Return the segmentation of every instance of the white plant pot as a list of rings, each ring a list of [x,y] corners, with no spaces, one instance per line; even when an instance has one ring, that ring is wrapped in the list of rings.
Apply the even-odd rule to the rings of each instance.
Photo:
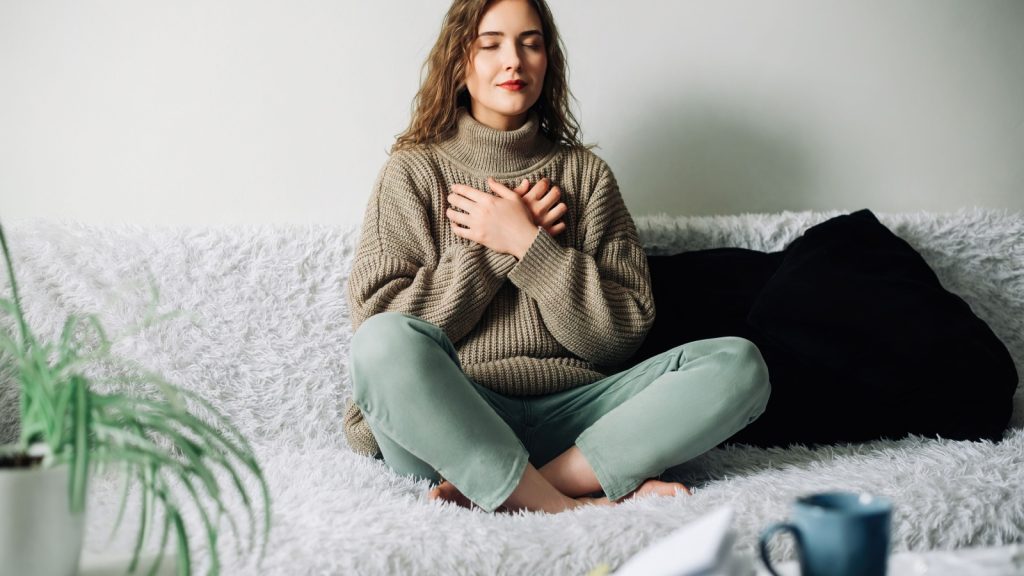
[[[69,466],[65,464],[54,467],[20,468],[0,468],[0,573],[24,576],[71,576],[77,574],[83,539],[83,514],[71,514],[69,498]],[[0,447],[0,451],[9,451],[9,447]]]

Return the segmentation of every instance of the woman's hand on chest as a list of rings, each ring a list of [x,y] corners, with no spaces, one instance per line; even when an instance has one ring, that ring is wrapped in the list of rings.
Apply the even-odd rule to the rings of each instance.
[[[489,194],[463,184],[453,184],[447,198],[449,206],[446,212],[455,235],[477,242],[499,252],[515,255],[519,260],[529,248],[537,234],[536,227],[541,226],[551,237],[562,233],[567,229],[563,218],[569,208],[561,200],[561,192],[558,186],[552,186],[549,179],[543,177],[533,186],[526,178],[514,189],[510,189],[491,178],[487,178],[488,187],[496,193]]]
[[[490,194],[462,184],[453,184],[447,199],[450,206],[446,211],[454,234],[481,244],[497,252],[510,254],[521,260],[539,232],[526,201],[516,192],[488,177],[487,184],[496,194]]]

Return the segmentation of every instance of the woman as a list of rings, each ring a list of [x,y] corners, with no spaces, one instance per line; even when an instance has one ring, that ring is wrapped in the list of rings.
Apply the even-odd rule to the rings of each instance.
[[[429,59],[410,127],[398,139],[374,186],[347,289],[354,334],[350,349],[354,396],[345,413],[345,436],[356,451],[381,458],[395,471],[440,482],[428,496],[485,509],[562,511],[586,504],[610,505],[640,494],[673,494],[687,487],[655,478],[665,470],[705,452],[755,419],[764,410],[770,391],[766,367],[757,348],[745,339],[725,338],[688,343],[624,370],[622,365],[642,342],[655,317],[646,258],[609,166],[578,141],[578,128],[569,109],[565,58],[553,19],[544,0],[454,0]]]

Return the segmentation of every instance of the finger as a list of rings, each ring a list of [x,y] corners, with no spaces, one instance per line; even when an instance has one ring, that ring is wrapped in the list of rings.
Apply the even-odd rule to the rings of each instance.
[[[518,194],[522,195],[529,191],[530,187],[530,183],[528,179],[523,179],[519,186],[518,186],[513,190]]]
[[[488,177],[487,182],[490,189],[503,198],[513,198],[520,199],[519,195],[494,179]]]
[[[547,226],[553,224],[562,218],[568,210],[564,203],[560,203],[545,214],[541,220],[540,225]]]
[[[470,229],[464,228],[459,227],[456,223],[452,222],[451,225],[452,232],[458,237],[473,240],[471,236],[472,233]]]
[[[489,195],[472,187],[460,184],[453,184],[451,187],[451,191],[456,194],[460,195],[474,202],[478,202]]]
[[[523,196],[530,201],[535,201],[543,197],[548,191],[550,184],[550,180],[546,177],[544,177]]]
[[[446,210],[446,215],[452,222],[468,226],[470,221],[468,214],[458,212],[450,208]]]
[[[557,186],[552,186],[545,196],[537,201],[537,205],[547,209],[557,204],[561,198],[561,189]]]
[[[558,235],[566,230],[566,224],[563,222],[559,222],[551,227],[545,227],[545,230],[547,230],[549,235],[554,236]]]
[[[468,211],[475,205],[475,202],[464,196],[454,192],[448,195],[447,199],[450,205]]]

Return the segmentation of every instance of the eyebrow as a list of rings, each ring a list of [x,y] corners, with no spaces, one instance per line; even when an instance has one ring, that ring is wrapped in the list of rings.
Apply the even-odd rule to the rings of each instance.
[[[529,30],[523,32],[518,35],[519,38],[530,36],[539,36],[543,37],[543,34],[540,30],[535,29]],[[498,31],[486,31],[478,34],[478,38],[486,36],[498,36],[503,37],[506,35],[502,32]]]

